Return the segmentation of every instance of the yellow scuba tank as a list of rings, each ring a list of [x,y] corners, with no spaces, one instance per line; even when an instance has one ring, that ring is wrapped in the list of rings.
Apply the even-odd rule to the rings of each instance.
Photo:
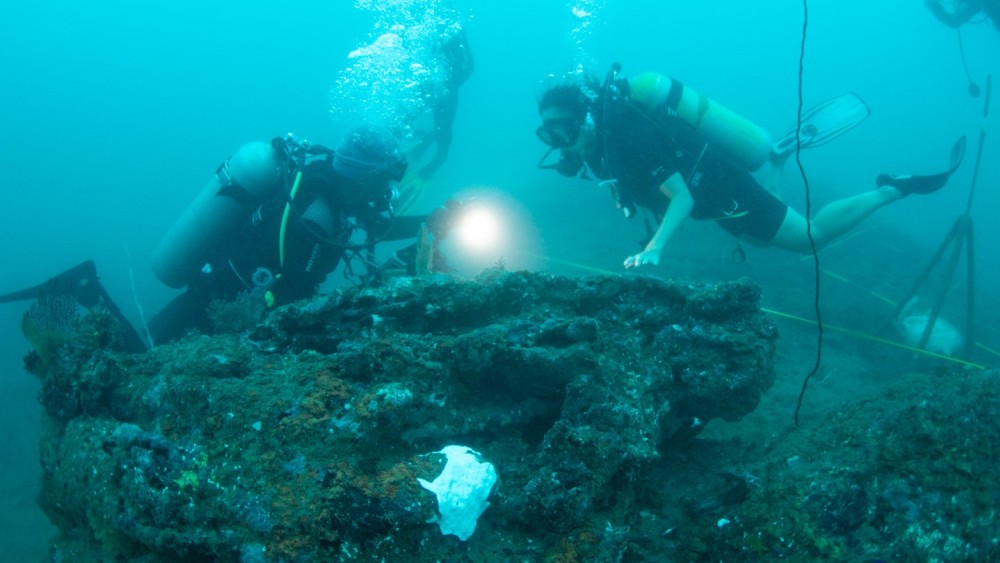
[[[635,101],[653,109],[665,104],[682,119],[693,126],[711,142],[722,148],[746,167],[747,171],[756,171],[771,157],[773,141],[769,132],[745,118],[674,79],[658,73],[646,72],[629,79],[630,95]]]
[[[282,170],[275,150],[269,142],[252,142],[244,145],[221,166],[175,223],[156,249],[152,257],[152,269],[159,279],[168,286],[178,288],[186,286],[203,268],[213,247],[234,232],[256,207],[281,186]]]

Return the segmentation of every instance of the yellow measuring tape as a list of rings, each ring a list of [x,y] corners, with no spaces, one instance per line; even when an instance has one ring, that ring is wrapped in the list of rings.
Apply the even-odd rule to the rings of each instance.
[[[926,350],[921,349],[891,340],[878,337],[869,334],[824,323],[824,328],[837,332],[907,350],[913,352],[957,363],[963,365],[980,369],[986,369],[986,366]],[[776,316],[816,326],[816,322],[812,320],[767,308],[760,308],[766,313]],[[983,347],[982,348],[992,352],[989,348]]]

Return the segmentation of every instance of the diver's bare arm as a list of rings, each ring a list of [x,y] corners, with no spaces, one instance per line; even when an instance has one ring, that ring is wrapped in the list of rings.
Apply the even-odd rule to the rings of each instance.
[[[657,265],[663,250],[689,216],[693,207],[693,198],[685,182],[678,173],[674,173],[660,188],[661,192],[671,200],[662,220],[653,237],[641,253],[628,257],[624,264],[626,268],[648,264]]]

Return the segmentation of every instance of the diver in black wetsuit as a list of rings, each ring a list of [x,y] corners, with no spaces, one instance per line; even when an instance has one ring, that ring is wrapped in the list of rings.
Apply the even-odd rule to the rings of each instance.
[[[602,84],[591,77],[554,86],[542,95],[538,105],[542,124],[535,133],[550,149],[538,166],[555,169],[565,176],[585,176],[588,170],[610,187],[618,205],[631,218],[639,206],[652,212],[659,225],[641,252],[626,257],[624,267],[658,264],[665,247],[687,218],[711,219],[736,236],[751,242],[806,253],[811,251],[806,220],[758,183],[749,173],[768,158],[769,138],[743,119],[678,82],[659,74],[647,73],[628,79],[619,77],[617,64]],[[913,193],[930,193],[942,187],[961,159],[965,147],[964,138],[954,147],[952,168],[948,172],[932,176],[878,176],[877,188],[827,205],[811,220],[811,236],[819,248],[852,228],[880,208]],[[737,132],[761,146],[763,150],[726,139]],[[546,164],[548,154],[560,150],[558,163]],[[787,155],[771,155],[771,161],[783,162]]]
[[[166,285],[186,289],[149,321],[149,332],[155,344],[175,339],[192,329],[211,333],[208,306],[214,300],[230,301],[245,293],[258,294],[268,308],[314,295],[327,275],[343,263],[350,274],[350,258],[361,257],[366,271],[356,276],[361,283],[376,282],[381,272],[373,260],[374,247],[378,242],[415,238],[425,224],[435,244],[447,235],[454,203],[427,216],[393,216],[394,185],[403,175],[407,166],[393,137],[384,131],[362,126],[349,132],[335,150],[286,138],[276,138],[270,143],[248,143],[223,164],[163,240],[153,255],[153,270]],[[131,351],[143,351],[147,345],[118,309],[100,283],[93,261],[87,261],[36,287],[0,296],[0,303],[58,294],[71,295],[87,308],[102,303],[122,322],[126,347]],[[413,273],[415,245],[397,252],[393,259]],[[432,251],[433,266],[444,269],[443,260]]]
[[[324,278],[340,264],[348,252],[367,250],[388,233],[392,222],[393,184],[401,178],[407,166],[393,138],[384,131],[363,127],[350,132],[336,150],[277,137],[270,145],[251,143],[241,148],[220,170],[204,189],[210,194],[197,198],[160,244],[153,256],[153,270],[163,282],[173,287],[186,287],[185,293],[177,297],[149,323],[154,342],[178,338],[191,327],[207,333],[210,329],[207,308],[211,300],[231,300],[241,293],[259,291],[270,307],[313,295]],[[356,229],[365,232],[366,240],[360,244],[353,236]],[[416,236],[415,231],[398,238]]]

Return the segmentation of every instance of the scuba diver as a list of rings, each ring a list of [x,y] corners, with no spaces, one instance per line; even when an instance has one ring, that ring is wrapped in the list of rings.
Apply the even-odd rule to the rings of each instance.
[[[803,148],[821,145],[851,129],[870,113],[860,98],[852,94],[831,100],[805,114],[801,123],[775,144],[764,130],[676,80],[657,73],[646,73],[630,78],[620,77],[621,66],[615,63],[602,84],[590,76],[553,86],[540,97],[538,108],[543,123],[535,133],[549,148],[537,166],[556,170],[563,176],[589,178],[588,172],[601,180],[600,185],[609,187],[618,207],[631,219],[639,206],[651,212],[658,224],[643,250],[624,259],[625,268],[658,264],[665,247],[688,217],[714,221],[735,236],[761,246],[773,246],[802,253],[811,252],[807,221],[752,177],[751,172],[769,162],[772,167],[771,181],[778,179],[781,167],[800,143]],[[878,176],[876,189],[831,203],[822,209],[811,222],[811,235],[817,247],[823,247],[882,207],[912,194],[928,194],[941,188],[960,163],[966,146],[964,136],[953,148],[951,169],[931,176]],[[549,158],[555,150],[561,152],[558,161],[550,164]]]
[[[953,0],[946,6],[944,0],[925,0],[925,5],[940,22],[952,28],[957,28],[972,21],[976,16],[981,14],[992,21],[995,27],[1000,31],[1000,0]]]
[[[474,69],[474,65],[465,29],[460,27],[459,30],[446,35],[438,47],[437,57],[441,60],[446,77],[438,87],[438,91],[431,94],[432,133],[425,138],[420,145],[411,150],[415,156],[426,150],[430,144],[434,144],[434,154],[430,161],[422,165],[416,173],[422,182],[426,182],[446,160],[452,142],[454,118],[457,112],[459,89],[470,77]]]
[[[386,131],[362,125],[349,131],[335,150],[295,139],[291,136],[246,144],[224,162],[162,240],[151,259],[154,272],[166,286],[186,289],[151,319],[148,329],[155,344],[179,338],[192,329],[210,334],[209,304],[215,300],[230,301],[245,293],[259,295],[268,308],[315,295],[326,276],[343,263],[345,275],[360,283],[378,283],[387,268],[405,268],[410,275],[419,270],[446,271],[448,266],[436,251],[439,241],[447,236],[458,203],[451,202],[428,216],[395,217],[393,210],[396,184],[408,167],[393,136]],[[85,308],[102,303],[122,323],[126,348],[136,353],[148,347],[100,284],[94,263],[89,260],[35,287],[0,296],[0,302],[38,298],[57,294],[74,296]],[[419,237],[424,245],[425,264],[417,264],[417,242],[395,253],[386,266],[374,264],[375,244]],[[354,272],[352,262],[362,261],[365,272]]]
[[[447,159],[453,139],[453,127],[458,108],[460,89],[474,71],[474,64],[465,28],[456,21],[439,31],[435,36],[432,60],[441,73],[441,78],[427,80],[420,86],[429,106],[429,122],[415,130],[416,143],[405,151],[408,159],[419,167],[401,182],[399,208],[404,211],[413,205],[423,194],[426,184]],[[417,116],[410,116],[409,121],[418,121]]]

